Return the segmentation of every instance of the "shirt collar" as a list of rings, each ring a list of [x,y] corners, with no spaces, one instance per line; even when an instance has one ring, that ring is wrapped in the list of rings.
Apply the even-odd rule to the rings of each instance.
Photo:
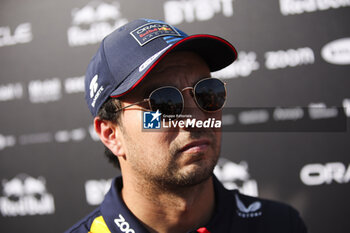
[[[204,226],[208,231],[213,233],[216,232],[231,232],[230,229],[233,224],[235,214],[236,204],[234,200],[234,194],[230,191],[224,188],[221,182],[214,175],[213,178],[214,187],[215,195],[215,209],[212,217],[210,221]],[[235,192],[237,191],[232,191]]]
[[[127,207],[121,197],[120,192],[123,186],[121,177],[116,177],[112,182],[111,188],[106,195],[104,200],[101,205],[101,213],[110,231],[112,232],[148,233],[147,229],[140,222],[131,212]],[[215,176],[213,176],[215,195],[215,199],[216,203],[214,213],[210,221],[203,227],[207,228],[211,232],[229,232],[232,222],[235,208],[234,195],[229,191],[225,189]]]
[[[116,232],[121,233],[127,232],[132,233],[149,233],[145,228],[126,206],[120,195],[121,190],[123,185],[121,177],[116,177],[112,182],[110,189],[106,195],[104,200],[101,205],[101,212],[104,219],[108,227],[112,233]]]

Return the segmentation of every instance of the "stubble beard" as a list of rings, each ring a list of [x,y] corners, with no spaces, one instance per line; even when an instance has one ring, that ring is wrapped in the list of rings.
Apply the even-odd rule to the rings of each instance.
[[[159,177],[155,181],[162,186],[169,189],[172,187],[176,188],[187,187],[195,186],[202,183],[206,181],[213,175],[213,171],[215,166],[217,162],[217,159],[211,158],[206,165],[199,168],[195,168],[188,170],[184,171],[179,168],[175,163],[171,163],[168,168],[168,172],[163,175],[165,176]],[[196,156],[202,156],[201,154]]]
[[[137,172],[141,179],[144,179],[143,185],[149,185],[167,190],[176,190],[195,186],[206,181],[211,177],[212,177],[214,168],[218,160],[220,152],[220,146],[218,140],[214,132],[194,132],[196,131],[190,133],[190,139],[197,139],[203,137],[209,138],[211,141],[210,148],[214,153],[210,155],[206,155],[205,159],[201,160],[194,166],[188,169],[182,167],[178,165],[179,156],[183,156],[180,152],[182,145],[179,143],[174,143],[170,146],[168,161],[165,159],[158,164],[156,163],[147,169],[144,166],[143,161],[137,160],[132,161],[133,170]],[[200,153],[194,156],[205,156]],[[164,163],[168,165],[166,167],[160,165]]]

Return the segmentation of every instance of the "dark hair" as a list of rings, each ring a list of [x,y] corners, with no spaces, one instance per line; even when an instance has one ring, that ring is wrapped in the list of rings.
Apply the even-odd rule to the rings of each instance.
[[[99,111],[98,113],[98,117],[102,120],[106,120],[120,125],[121,127],[121,111],[117,112],[117,110],[121,108],[121,104],[120,100],[111,98],[109,98],[102,106]],[[105,147],[105,151],[104,153],[105,155],[112,164],[119,169],[120,169],[120,164],[118,159],[116,155],[111,151],[110,151],[108,147],[104,146]]]

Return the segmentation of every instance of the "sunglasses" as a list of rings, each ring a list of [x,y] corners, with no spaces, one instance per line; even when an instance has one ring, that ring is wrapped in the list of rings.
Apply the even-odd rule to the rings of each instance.
[[[146,102],[148,103],[149,107],[153,112],[159,110],[163,115],[175,117],[183,113],[184,107],[184,98],[182,94],[183,91],[189,90],[191,95],[194,99],[198,107],[203,111],[211,113],[218,111],[222,109],[225,103],[226,99],[226,84],[220,80],[216,78],[204,78],[199,81],[192,87],[186,87],[181,90],[175,87],[171,86],[166,86],[160,87],[154,90],[150,93],[149,98],[143,100],[124,107],[116,111],[122,110],[126,108]]]

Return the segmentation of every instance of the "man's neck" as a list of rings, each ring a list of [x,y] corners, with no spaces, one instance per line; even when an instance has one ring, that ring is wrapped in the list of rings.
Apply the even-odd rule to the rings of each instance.
[[[197,229],[207,223],[210,219],[214,211],[215,201],[213,179],[211,178],[200,184],[190,187],[183,188],[175,192],[150,185],[134,185],[130,182],[125,182],[123,177],[124,184],[121,195],[125,203],[129,209],[144,225],[150,232],[169,233],[179,233]]]

